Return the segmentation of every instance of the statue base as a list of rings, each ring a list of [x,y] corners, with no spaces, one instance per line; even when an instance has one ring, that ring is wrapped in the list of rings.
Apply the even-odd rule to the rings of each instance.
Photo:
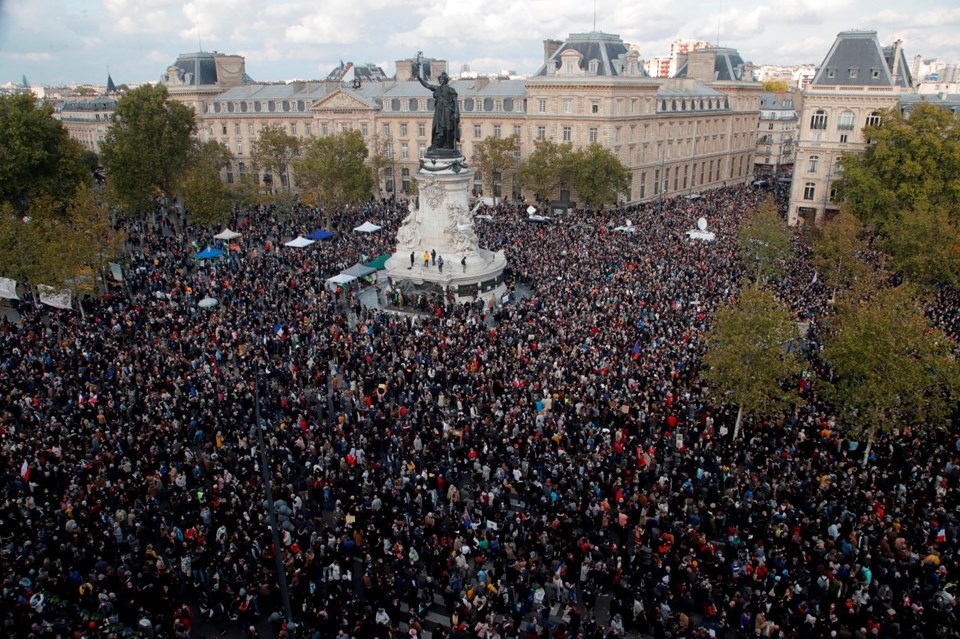
[[[493,300],[498,304],[506,289],[502,276],[507,263],[503,250],[495,252],[480,247],[474,228],[473,216],[468,207],[471,180],[474,174],[458,151],[451,157],[432,157],[429,152],[421,162],[421,168],[415,176],[419,193],[419,208],[412,209],[398,232],[396,253],[386,262],[387,276],[393,286],[413,290],[436,291],[438,287],[463,302],[479,298]],[[442,272],[434,257],[443,259]]]

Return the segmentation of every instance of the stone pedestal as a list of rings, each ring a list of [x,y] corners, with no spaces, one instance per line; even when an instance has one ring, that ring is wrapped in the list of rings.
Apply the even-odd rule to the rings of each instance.
[[[467,166],[462,156],[458,154],[454,157],[427,157],[421,160],[421,168],[415,176],[419,191],[418,204],[411,203],[409,213],[398,231],[396,252],[386,263],[387,275],[394,286],[425,290],[442,289],[453,293],[459,301],[466,301],[479,297],[499,301],[506,289],[503,280],[503,272],[507,263],[503,251],[495,252],[480,248],[469,203],[470,182],[474,174]],[[444,261],[442,272],[432,258],[434,250],[438,261],[441,256]],[[431,254],[429,265],[424,265],[424,253]]]

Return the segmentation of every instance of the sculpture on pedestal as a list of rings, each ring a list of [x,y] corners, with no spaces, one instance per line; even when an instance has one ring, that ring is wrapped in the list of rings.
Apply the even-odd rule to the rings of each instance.
[[[438,78],[439,85],[433,85],[425,81],[420,74],[420,58],[419,53],[413,67],[414,77],[427,89],[433,93],[434,103],[434,111],[431,144],[427,152],[428,156],[432,154],[446,157],[450,155],[449,151],[457,151],[456,145],[460,138],[460,113],[457,92],[449,83],[449,77],[446,72],[442,72]]]

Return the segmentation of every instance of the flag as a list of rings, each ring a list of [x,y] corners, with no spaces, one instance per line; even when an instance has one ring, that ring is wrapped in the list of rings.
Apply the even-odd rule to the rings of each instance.
[[[20,473],[23,480],[29,482],[31,471],[31,466],[25,459],[20,469]]]
[[[638,340],[634,345],[633,350],[633,359],[636,360],[640,357],[640,348]]]
[[[274,331],[277,336],[282,337],[283,337],[284,333],[284,330],[279,322],[274,326]]]
[[[339,68],[340,70],[344,70],[345,69],[345,65],[342,59],[340,61]]]

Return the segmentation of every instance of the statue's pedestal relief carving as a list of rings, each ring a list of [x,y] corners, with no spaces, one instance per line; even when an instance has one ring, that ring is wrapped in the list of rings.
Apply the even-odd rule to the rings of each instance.
[[[387,275],[393,285],[427,289],[439,287],[454,294],[459,301],[467,301],[478,297],[499,300],[505,290],[503,272],[507,264],[503,251],[495,252],[480,248],[469,203],[470,182],[474,174],[466,165],[463,157],[433,157],[429,154],[421,162],[421,168],[415,176],[419,194],[419,206],[412,202],[409,213],[398,231],[396,252],[386,263]],[[429,264],[425,266],[424,253],[430,254]],[[444,263],[441,271],[438,260],[442,257]]]

